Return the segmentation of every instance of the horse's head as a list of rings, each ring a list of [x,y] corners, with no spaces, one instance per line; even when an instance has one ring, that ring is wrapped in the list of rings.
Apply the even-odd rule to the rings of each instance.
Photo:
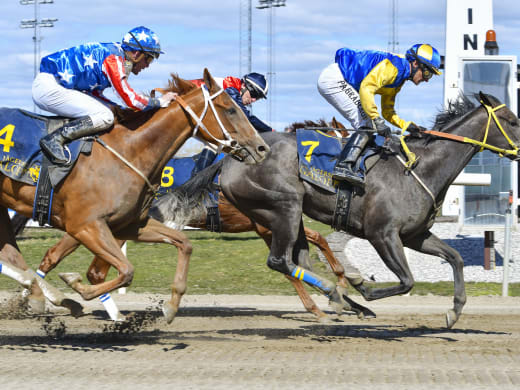
[[[205,101],[205,106],[204,113],[201,115],[204,126],[200,126],[197,136],[211,143],[222,147],[223,151],[232,155],[248,164],[253,164],[263,161],[270,149],[251,124],[242,110],[231,97],[220,88],[207,69],[204,69],[204,84],[201,88]]]
[[[479,98],[487,118],[486,125],[484,130],[483,143],[494,148],[485,147],[499,154],[514,160],[520,160],[520,123],[518,118],[506,105],[501,103],[496,97],[479,92]]]

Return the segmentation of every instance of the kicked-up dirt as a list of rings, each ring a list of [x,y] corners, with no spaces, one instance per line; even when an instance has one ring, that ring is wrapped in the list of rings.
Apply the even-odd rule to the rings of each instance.
[[[331,312],[330,323],[320,323],[303,308],[296,297],[264,296],[186,296],[176,319],[169,326],[163,319],[159,304],[166,296],[146,294],[112,295],[128,319],[121,323],[110,322],[99,301],[85,303],[85,316],[75,319],[60,309],[51,307],[46,315],[32,316],[27,314],[18,295],[3,292],[0,296],[0,389],[313,389],[520,389],[520,298],[469,297],[463,314],[453,329],[445,329],[444,315],[452,305],[451,298],[404,296],[366,303],[359,297],[352,298],[376,311],[377,318],[365,319],[346,313],[338,317]],[[327,309],[327,301],[321,297],[314,297],[322,309]]]

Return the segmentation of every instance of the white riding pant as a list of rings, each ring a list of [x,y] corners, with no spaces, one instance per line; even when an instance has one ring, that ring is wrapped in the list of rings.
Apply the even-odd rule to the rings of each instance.
[[[320,75],[317,84],[319,93],[344,117],[351,123],[352,127],[356,130],[363,126],[372,127],[372,122],[362,107],[359,94],[356,89],[346,82],[337,63],[333,63],[325,68]]]
[[[53,75],[48,73],[39,73],[34,80],[32,86],[32,95],[34,103],[41,109],[52,113],[61,116],[73,118],[79,118],[85,116],[89,116],[94,124],[94,129],[101,130],[110,127],[114,121],[114,116],[110,108],[95,98],[76,90],[66,88],[59,84]]]

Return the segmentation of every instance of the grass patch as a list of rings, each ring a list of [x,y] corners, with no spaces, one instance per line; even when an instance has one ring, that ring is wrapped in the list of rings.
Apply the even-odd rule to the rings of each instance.
[[[202,231],[184,231],[192,242],[193,248],[188,277],[188,294],[295,295],[295,291],[283,275],[269,269],[266,265],[268,250],[262,239],[252,232],[235,234],[219,234]],[[127,256],[135,267],[134,279],[130,289],[137,292],[170,293],[170,286],[173,281],[177,259],[177,252],[175,247],[163,244],[151,244],[128,242]],[[62,237],[63,232],[52,229],[28,228],[18,241],[23,256],[31,267],[37,268],[46,251]],[[68,289],[58,276],[58,272],[78,272],[84,276],[93,257],[85,248],[81,247],[63,261],[47,278],[55,287]],[[417,295],[425,295],[430,294],[448,296],[453,296],[453,282],[428,283],[417,282],[411,293]],[[465,284],[468,296],[489,295],[501,295],[502,287],[500,283],[477,283],[469,282]],[[331,228],[320,223],[305,219],[306,226],[316,230],[325,236],[332,232]],[[0,276],[0,289],[14,290],[20,288],[13,280]],[[334,275],[326,270],[326,266],[318,262],[315,267],[317,273],[334,281]],[[509,285],[510,296],[520,296],[520,283]],[[317,260],[316,248],[312,248],[310,257]],[[109,279],[115,278],[115,270],[110,270]],[[376,283],[378,287],[388,286],[392,283]]]

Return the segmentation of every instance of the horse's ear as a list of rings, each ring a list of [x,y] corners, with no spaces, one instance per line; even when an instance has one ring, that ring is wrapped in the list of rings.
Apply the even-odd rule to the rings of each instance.
[[[207,68],[205,68],[204,71],[204,82],[210,92],[210,93],[214,93],[220,90],[220,86],[215,81]]]
[[[335,117],[333,117],[331,123],[333,128],[338,128],[338,123]]]
[[[479,91],[479,95],[480,101],[484,103],[485,105],[492,106],[492,104],[487,95],[481,91]]]

